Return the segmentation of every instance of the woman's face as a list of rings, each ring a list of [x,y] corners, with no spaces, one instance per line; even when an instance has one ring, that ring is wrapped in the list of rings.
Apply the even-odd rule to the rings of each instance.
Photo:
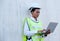
[[[32,16],[35,18],[37,18],[38,17],[40,13],[40,9],[36,9],[34,10],[36,11],[32,12]]]

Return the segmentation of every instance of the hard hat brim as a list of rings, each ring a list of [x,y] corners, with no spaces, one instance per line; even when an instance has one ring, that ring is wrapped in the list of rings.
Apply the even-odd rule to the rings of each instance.
[[[29,10],[34,9],[32,8],[40,9],[42,8],[36,7],[30,7]]]

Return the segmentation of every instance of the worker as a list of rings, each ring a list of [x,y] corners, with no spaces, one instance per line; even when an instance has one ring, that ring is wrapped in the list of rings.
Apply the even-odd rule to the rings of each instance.
[[[43,34],[44,31],[46,33],[46,31],[42,26],[42,22],[37,19],[40,14],[40,10],[41,8],[37,5],[39,4],[34,4],[28,9],[31,13],[31,16],[27,18],[25,18],[23,28],[24,26],[24,35],[23,39],[24,37],[23,41],[44,41],[44,36],[43,38],[44,35],[47,36],[49,34],[50,34],[50,29],[48,32],[47,30],[48,33],[46,34]]]

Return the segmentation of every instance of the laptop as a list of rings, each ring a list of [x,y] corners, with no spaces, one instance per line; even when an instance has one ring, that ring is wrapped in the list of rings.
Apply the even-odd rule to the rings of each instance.
[[[50,22],[47,28],[47,30],[50,29],[51,33],[53,33],[58,23],[56,22]]]

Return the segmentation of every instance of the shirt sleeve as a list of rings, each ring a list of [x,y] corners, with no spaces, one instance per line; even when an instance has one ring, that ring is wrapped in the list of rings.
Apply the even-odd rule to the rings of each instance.
[[[36,33],[38,32],[34,30],[35,31],[30,31],[28,26],[27,22],[25,22],[24,27],[24,35],[29,36],[31,36],[35,34]]]

